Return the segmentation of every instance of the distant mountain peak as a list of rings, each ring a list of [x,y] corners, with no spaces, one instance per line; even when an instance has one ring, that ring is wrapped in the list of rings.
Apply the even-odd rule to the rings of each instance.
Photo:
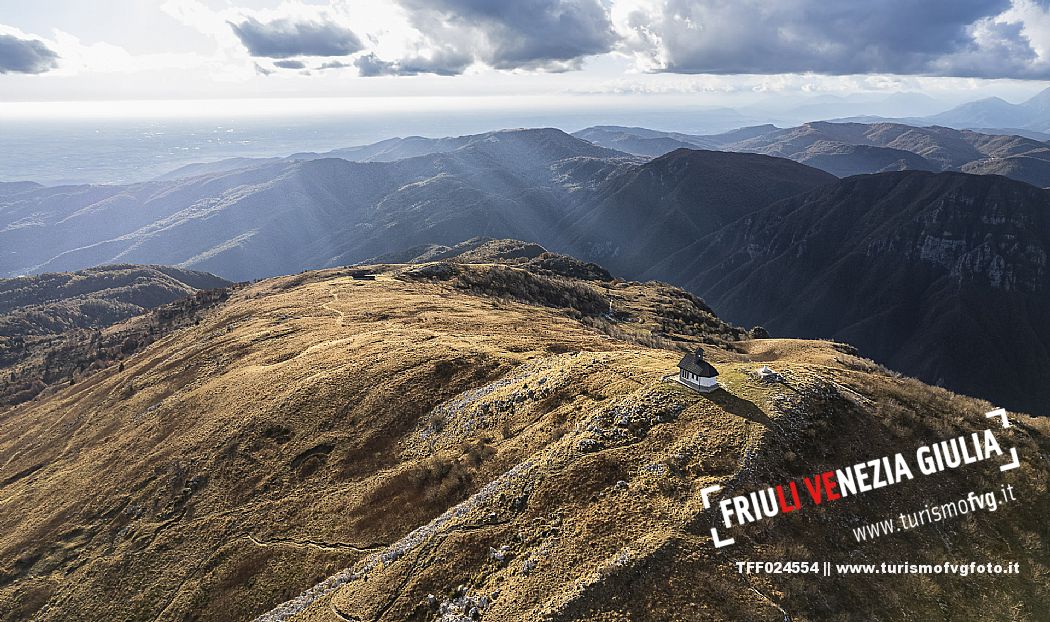
[[[956,128],[1016,128],[1026,130],[1045,131],[1050,128],[1050,89],[1046,89],[1021,104],[1013,104],[998,97],[991,97],[965,103],[946,111],[920,120]]]
[[[982,98],[968,103],[973,104],[999,104],[1014,105],[998,96],[990,96],[992,97]],[[965,106],[966,104],[962,104]]]
[[[1035,109],[1041,111],[1045,111],[1050,110],[1050,87],[1041,91],[1024,102],[1019,106],[1026,108]]]

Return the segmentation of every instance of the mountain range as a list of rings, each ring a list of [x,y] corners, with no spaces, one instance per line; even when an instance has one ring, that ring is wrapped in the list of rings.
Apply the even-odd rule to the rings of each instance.
[[[724,321],[694,295],[664,283],[614,280],[603,269],[526,242],[496,240],[425,249],[417,262],[309,271],[230,288],[177,326],[157,326],[153,312],[140,318],[156,330],[154,342],[0,415],[0,620],[167,620],[287,622],[525,620],[745,620],[834,619],[843,611],[861,611],[874,619],[964,619],[974,616],[972,594],[979,593],[982,611],[1008,611],[1015,619],[1038,620],[1050,605],[1050,595],[1038,579],[1050,568],[1046,453],[1050,450],[1050,420],[1010,412],[1011,427],[995,434],[1022,457],[1019,468],[1003,475],[998,457],[725,531],[719,513],[704,507],[712,486],[736,495],[984,430],[991,405],[888,372],[841,342],[759,338]],[[812,574],[747,574],[736,568],[739,560],[939,564],[947,557],[1002,565],[1023,559],[1020,574],[900,574],[887,581],[847,572],[827,579],[836,589],[814,589]],[[854,536],[858,527],[1009,483],[1019,500],[997,512],[979,512],[867,541]],[[719,389],[701,395],[669,379],[683,353],[700,346],[718,372]],[[735,541],[717,549],[712,526]],[[758,376],[761,365],[776,370],[775,381]]]
[[[1050,347],[1045,318],[1050,309],[1046,295],[1047,191],[999,176],[927,171],[888,172],[844,178],[790,159],[758,153],[682,149],[651,159],[632,155],[551,129],[501,131],[434,142],[426,155],[426,140],[402,139],[368,150],[367,157],[395,158],[402,146],[412,158],[357,163],[331,157],[280,160],[129,186],[44,187],[31,184],[0,185],[0,269],[10,275],[128,261],[171,264],[239,281],[368,261],[405,262],[476,237],[521,239],[606,266],[614,275],[629,279],[659,279],[685,287],[738,324],[763,326],[775,335],[843,338],[882,363],[935,384],[994,400],[1009,407],[1045,414]],[[761,126],[704,139],[829,165],[846,157],[826,145],[833,140],[862,142],[868,159],[912,158],[934,171],[990,162],[1043,162],[1043,146],[1027,139],[907,126],[815,123],[785,131]]]
[[[663,133],[642,128],[596,127],[579,131],[575,135],[597,144],[648,157],[659,156],[679,148],[702,149],[758,153],[791,159],[826,171],[840,177],[897,170],[958,171],[979,174],[999,174],[1042,187],[1050,186],[1050,143],[1015,135],[988,134],[945,127],[918,127],[895,123],[854,123],[810,122],[794,128],[779,128],[769,125],[746,128],[720,135],[694,136],[678,133]]]
[[[956,127],[994,127],[1017,128],[1042,132],[1050,132],[1050,89],[1047,89],[1020,103],[1014,104],[997,97],[988,98],[966,103],[946,111],[925,118],[930,124],[941,124]]]
[[[423,243],[453,243],[480,235],[543,240],[578,192],[586,191],[635,161],[625,154],[593,145],[555,129],[494,132],[472,137],[459,149],[389,162],[351,162],[335,158],[283,161],[183,178],[125,186],[17,187],[0,186],[0,242],[7,251],[0,260],[0,273],[16,275],[28,272],[72,270],[99,264],[127,262],[163,263],[212,272],[237,281],[331,265],[339,265]]]
[[[0,258],[0,270],[12,275],[47,270],[68,270],[122,261],[157,262],[204,270],[238,281],[320,267],[346,264],[424,244],[452,244],[477,236],[529,239],[557,248],[592,252],[595,244],[625,248],[631,236],[646,230],[650,241],[639,246],[643,255],[652,243],[677,248],[771,202],[835,181],[832,175],[782,159],[758,155],[687,151],[651,162],[581,140],[554,129],[504,131],[431,143],[436,152],[387,162],[353,162],[333,157],[271,161],[249,166],[237,159],[230,170],[211,169],[202,174],[127,186],[46,187],[34,185],[0,186],[0,239],[11,252]],[[419,141],[398,138],[382,149],[390,156],[403,143],[412,154],[425,150]],[[636,272],[633,264],[611,260],[625,274]],[[636,210],[632,201],[670,202]]]
[[[1018,134],[1045,140],[1050,128],[1050,87],[1019,103],[1011,103],[999,97],[992,97],[966,102],[944,111],[929,115],[913,112],[906,116],[891,116],[875,114],[851,115],[832,115],[827,119],[838,122],[852,122],[875,123],[889,122],[900,123],[921,127],[934,126],[945,126],[953,128],[978,130],[998,134]]]

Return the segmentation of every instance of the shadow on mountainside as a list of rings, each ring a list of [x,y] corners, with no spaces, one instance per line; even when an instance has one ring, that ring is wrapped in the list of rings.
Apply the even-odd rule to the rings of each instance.
[[[762,409],[752,402],[734,395],[720,387],[711,393],[701,394],[702,397],[711,401],[727,412],[759,424],[767,428],[774,428],[773,422]]]

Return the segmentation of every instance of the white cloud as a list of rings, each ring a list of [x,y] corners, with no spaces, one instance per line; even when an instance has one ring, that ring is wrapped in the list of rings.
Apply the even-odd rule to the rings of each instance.
[[[1004,22],[1020,24],[1021,28],[1021,33],[1028,41],[1032,49],[1036,53],[1039,63],[1044,64],[1050,61],[1050,7],[1045,7],[1031,0],[1014,0],[1012,7],[997,18]]]
[[[104,42],[86,44],[72,34],[57,29],[52,40],[54,48],[62,58],[61,67],[55,74],[60,75],[71,75],[85,72],[102,73],[131,73],[172,69],[190,69],[206,63],[208,57],[195,53],[165,53],[133,55],[122,47]]]

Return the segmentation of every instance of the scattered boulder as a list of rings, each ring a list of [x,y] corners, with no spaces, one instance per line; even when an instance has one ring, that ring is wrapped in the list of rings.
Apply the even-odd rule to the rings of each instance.
[[[443,262],[438,262],[424,265],[407,270],[403,273],[406,277],[437,280],[449,280],[456,276],[457,270],[453,265]]]

